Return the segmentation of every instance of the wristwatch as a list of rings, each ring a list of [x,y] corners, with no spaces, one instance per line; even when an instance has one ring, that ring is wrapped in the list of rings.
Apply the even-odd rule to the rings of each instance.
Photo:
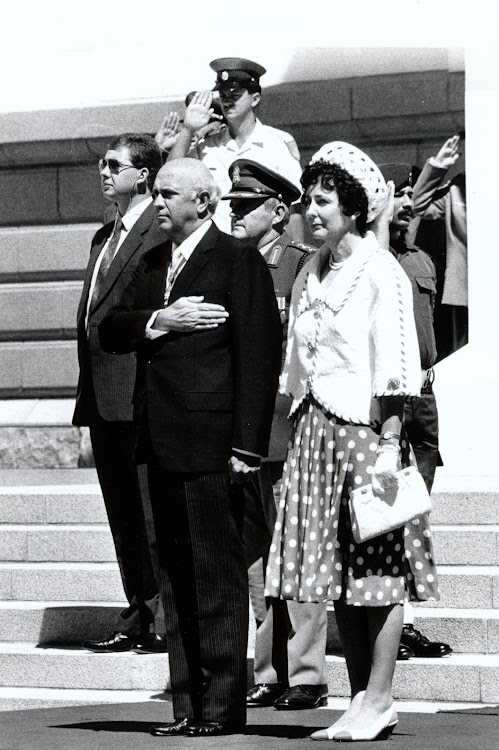
[[[379,441],[384,440],[388,441],[389,440],[393,440],[400,441],[400,434],[395,433],[393,432],[387,431],[383,433],[380,436]]]

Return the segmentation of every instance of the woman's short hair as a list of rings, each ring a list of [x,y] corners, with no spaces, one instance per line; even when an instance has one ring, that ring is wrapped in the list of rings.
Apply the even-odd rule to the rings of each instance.
[[[138,169],[147,167],[149,174],[147,181],[149,189],[153,188],[157,173],[163,165],[163,161],[161,151],[154,138],[148,134],[142,133],[125,133],[118,136],[111,141],[108,148],[111,150],[117,150],[121,148],[128,148],[133,166]]]
[[[356,226],[359,233],[364,237],[367,227],[368,198],[365,189],[358,180],[342,167],[335,163],[330,163],[322,159],[306,166],[301,177],[301,182],[303,189],[303,200],[305,200],[308,188],[318,184],[328,192],[336,190],[339,203],[343,212],[347,216],[359,214],[356,220]]]

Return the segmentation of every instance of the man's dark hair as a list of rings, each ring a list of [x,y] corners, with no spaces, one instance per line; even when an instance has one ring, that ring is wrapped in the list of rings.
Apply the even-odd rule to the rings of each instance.
[[[149,189],[153,188],[157,173],[163,165],[163,161],[160,149],[153,137],[144,133],[124,133],[114,138],[110,143],[108,148],[111,150],[117,150],[121,148],[128,148],[133,166],[139,169],[144,167],[148,169],[149,173],[147,181]]]
[[[356,223],[357,229],[361,236],[365,235],[367,227],[367,221],[368,201],[365,189],[358,180],[343,168],[337,164],[320,159],[312,164],[306,166],[301,177],[301,182],[303,189],[303,196],[302,201],[306,201],[306,194],[308,189],[318,183],[327,193],[336,190],[339,203],[344,214],[348,216],[359,213]]]

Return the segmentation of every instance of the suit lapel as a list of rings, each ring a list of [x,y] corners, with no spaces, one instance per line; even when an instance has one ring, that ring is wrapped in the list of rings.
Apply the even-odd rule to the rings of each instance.
[[[77,313],[77,324],[79,325],[85,318],[88,300],[88,296],[95,265],[104,245],[108,239],[112,231],[114,224],[114,220],[102,227],[99,231],[101,235],[96,243],[92,246],[88,265],[86,271],[82,293]]]
[[[131,259],[146,242],[146,235],[151,228],[151,224],[155,221],[156,213],[153,205],[151,204],[134,224],[125,240],[119,249],[110,266],[107,274],[101,288],[99,297],[93,307],[93,311],[97,309],[105,299],[122,272]],[[153,234],[159,244],[164,241],[164,237],[160,233],[159,229]],[[147,242],[147,250],[155,245],[151,242]]]
[[[220,234],[220,230],[213,224],[195,248],[192,254],[183,269],[178,276],[172,288],[169,300],[170,305],[182,296],[187,296],[189,287],[208,261],[207,253],[216,243]]]

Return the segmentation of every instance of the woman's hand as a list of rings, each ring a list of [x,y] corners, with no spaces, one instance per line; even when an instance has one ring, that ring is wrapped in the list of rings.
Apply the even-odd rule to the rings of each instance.
[[[379,449],[372,476],[372,486],[374,495],[382,495],[388,489],[396,485],[397,481],[395,474],[400,468],[400,452],[397,446],[388,445]]]

